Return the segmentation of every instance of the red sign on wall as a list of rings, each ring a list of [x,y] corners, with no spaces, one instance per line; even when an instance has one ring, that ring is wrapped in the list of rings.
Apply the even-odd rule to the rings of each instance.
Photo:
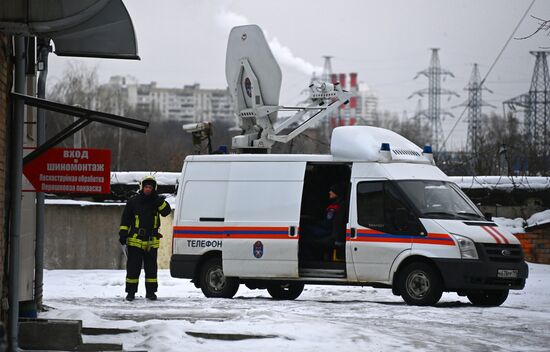
[[[31,161],[24,166],[23,172],[26,177],[33,186],[37,192],[56,193],[90,193],[95,194],[110,193],[110,174],[111,150],[98,149],[51,148],[35,159]]]

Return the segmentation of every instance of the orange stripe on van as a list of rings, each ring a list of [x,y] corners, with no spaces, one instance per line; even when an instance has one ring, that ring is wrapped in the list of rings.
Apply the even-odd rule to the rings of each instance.
[[[385,233],[377,230],[369,229],[358,229],[356,238],[351,241],[365,242],[404,243],[429,244],[455,246],[455,241],[448,234],[440,233],[430,233],[426,236],[408,235],[401,235]],[[346,232],[350,235],[350,229]]]
[[[288,232],[288,227],[259,227],[237,226],[220,227],[204,226],[173,226],[173,238],[226,238],[249,239],[298,239],[300,236],[289,237]]]

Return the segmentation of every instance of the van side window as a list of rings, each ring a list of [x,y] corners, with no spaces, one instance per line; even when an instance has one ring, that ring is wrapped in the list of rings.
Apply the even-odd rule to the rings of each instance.
[[[407,234],[412,230],[409,218],[410,210],[392,185],[387,181],[370,181],[368,182],[360,182],[357,187],[357,207],[358,223],[362,226],[375,230],[391,234]]]
[[[383,182],[360,182],[357,187],[357,205],[358,223],[362,226],[381,231],[384,231],[384,191]]]

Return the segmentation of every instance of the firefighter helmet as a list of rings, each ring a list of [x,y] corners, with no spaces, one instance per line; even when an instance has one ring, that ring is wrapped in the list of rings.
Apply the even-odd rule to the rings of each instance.
[[[157,188],[157,183],[155,177],[151,175],[146,175],[148,176],[143,177],[140,183],[140,190],[143,190],[144,186],[147,185],[151,185],[155,191]]]

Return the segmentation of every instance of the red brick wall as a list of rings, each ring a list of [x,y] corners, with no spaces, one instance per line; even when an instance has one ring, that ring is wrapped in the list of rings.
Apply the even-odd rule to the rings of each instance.
[[[525,254],[526,260],[533,263],[550,264],[550,226],[545,226],[534,229],[527,232],[515,235],[521,242]]]
[[[9,105],[8,96],[11,86],[12,67],[9,58],[11,51],[11,41],[7,35],[0,33],[0,261],[4,268],[0,272],[0,293],[2,298],[7,297],[7,282],[5,274],[7,270],[4,266],[5,260],[7,254],[6,237],[6,232],[7,210],[9,206],[6,202],[7,168],[8,158],[7,160],[9,141]],[[7,312],[0,309],[0,318],[5,324],[7,321]]]

